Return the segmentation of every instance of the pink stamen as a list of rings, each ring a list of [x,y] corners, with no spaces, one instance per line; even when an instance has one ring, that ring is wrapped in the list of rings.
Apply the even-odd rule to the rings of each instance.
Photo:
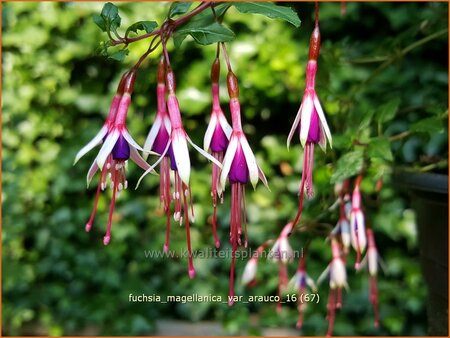
[[[334,289],[330,289],[328,302],[327,307],[328,311],[327,318],[329,324],[326,336],[332,336],[334,325],[335,316],[336,304],[336,290]]]
[[[232,194],[231,212],[230,233],[230,242],[232,246],[232,259],[230,272],[230,276],[229,305],[231,306],[234,302],[233,298],[234,294],[234,281],[235,259],[238,240],[238,228],[240,226],[242,219],[241,217],[242,213],[242,193],[246,187],[242,183],[236,182],[231,184]]]
[[[342,288],[338,288],[337,291],[337,296],[336,309],[340,309],[342,306]]]
[[[374,314],[374,327],[377,328],[379,327],[379,319],[378,302],[378,298],[377,281],[376,276],[371,276],[369,277],[370,289],[370,294],[369,298],[373,308]]]
[[[224,195],[218,196],[218,191],[220,175],[221,169],[213,163],[212,174],[212,188],[211,192],[213,201],[213,217],[212,222],[213,232],[215,243],[216,248],[220,248],[220,241],[217,234],[217,203],[218,197],[222,199]],[[224,156],[222,152],[212,152],[213,157],[217,159],[221,164],[223,161],[223,156]]]
[[[107,230],[103,240],[103,245],[108,245],[110,241],[111,237],[112,218],[114,210],[116,195],[118,184],[117,185],[118,179],[117,181],[118,172],[115,168],[114,165],[112,168],[112,175],[111,179],[113,183],[114,182],[112,199],[110,205],[110,207],[108,219]],[[113,165],[117,162],[113,161]]]
[[[184,207],[185,221],[186,231],[187,241],[188,253],[189,257],[188,268],[188,272],[189,276],[191,279],[195,277],[195,269],[193,264],[193,260],[191,244],[190,235],[189,212],[187,200],[187,196],[183,193],[183,201]],[[186,185],[183,183],[182,185],[183,191],[187,189]]]
[[[86,232],[90,232],[96,214],[98,203],[99,198],[102,184],[103,177],[104,177],[106,172],[106,168],[105,165],[101,172],[101,174],[97,188],[96,194],[95,196],[93,210],[89,219],[85,226],[85,230]]]

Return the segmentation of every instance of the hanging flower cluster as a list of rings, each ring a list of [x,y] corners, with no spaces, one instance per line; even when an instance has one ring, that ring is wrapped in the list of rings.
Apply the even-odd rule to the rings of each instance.
[[[172,216],[174,221],[185,227],[188,256],[188,276],[193,279],[196,273],[193,257],[190,228],[195,219],[192,193],[190,184],[191,162],[188,144],[212,162],[211,179],[212,215],[212,228],[215,247],[219,248],[221,244],[218,232],[217,206],[224,201],[225,188],[229,183],[231,194],[229,240],[231,248],[231,262],[229,280],[229,306],[234,303],[236,252],[239,246],[248,247],[246,200],[246,187],[250,182],[254,189],[260,179],[268,189],[267,179],[258,164],[242,127],[241,108],[238,79],[233,71],[224,41],[217,42],[217,52],[211,68],[211,90],[212,104],[210,117],[203,140],[203,149],[194,144],[184,128],[180,105],[176,93],[176,81],[166,45],[168,40],[178,27],[206,9],[215,7],[215,3],[202,2],[198,7],[175,21],[170,18],[172,14],[185,9],[171,7],[168,18],[158,30],[151,32],[148,22],[139,24],[148,32],[141,37],[112,39],[112,45],[126,44],[153,36],[148,50],[131,69],[122,76],[105,122],[97,135],[76,154],[75,163],[97,145],[103,145],[87,173],[88,185],[98,170],[100,175],[94,202],[94,209],[84,229],[89,233],[93,224],[100,194],[109,185],[112,191],[106,233],[103,239],[105,245],[110,244],[112,220],[116,199],[122,190],[128,187],[126,172],[128,158],[144,170],[136,186],[150,173],[156,174],[155,170],[159,165],[159,197],[166,221],[166,234],[162,251],[169,252]],[[303,166],[298,196],[298,209],[293,221],[287,222],[276,239],[270,239],[260,245],[245,266],[242,277],[242,285],[253,286],[257,283],[257,269],[262,252],[272,244],[268,257],[278,265],[278,295],[277,312],[281,311],[283,294],[290,287],[295,288],[298,313],[297,328],[302,329],[309,296],[318,292],[316,284],[306,270],[306,249],[300,256],[296,272],[289,283],[288,264],[294,260],[294,251],[289,243],[289,236],[294,233],[302,215],[304,198],[312,199],[314,195],[313,172],[315,143],[325,152],[328,144],[332,147],[332,137],[315,86],[321,40],[318,15],[317,1],[315,25],[310,39],[308,60],[306,68],[306,83],[300,106],[287,139],[288,148],[294,135],[298,132],[303,151]],[[342,288],[349,289],[346,264],[352,247],[356,253],[355,270],[360,271],[364,266],[368,267],[370,289],[369,300],[373,307],[375,327],[379,325],[377,279],[378,266],[382,265],[372,229],[367,227],[361,193],[362,173],[353,181],[353,190],[350,195],[351,181],[347,180],[335,186],[339,215],[335,228],[327,234],[331,253],[330,262],[318,279],[317,285],[328,279],[329,287],[327,310],[328,330],[326,335],[332,335],[337,311],[343,306]],[[127,130],[126,120],[137,71],[144,59],[160,45],[163,52],[157,67],[156,108],[155,119],[142,148],[136,143]],[[231,123],[230,125],[220,103],[220,63],[221,49],[227,66],[226,88],[228,92]],[[103,18],[109,26],[117,21],[113,11],[107,11]],[[152,165],[146,162],[150,154],[158,157]],[[219,26],[219,21],[213,9],[214,18]],[[193,35],[194,39],[201,40],[199,36]],[[367,249],[365,257],[361,259]]]

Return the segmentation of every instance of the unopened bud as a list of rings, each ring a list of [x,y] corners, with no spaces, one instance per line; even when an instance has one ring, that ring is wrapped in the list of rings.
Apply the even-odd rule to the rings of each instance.
[[[320,31],[318,25],[316,25],[311,35],[310,41],[309,52],[309,60],[317,60],[319,55],[320,49]]]
[[[166,83],[167,89],[169,93],[175,93],[176,87],[175,80],[175,76],[171,67],[169,66],[168,65],[166,72]]]
[[[123,95],[125,83],[129,73],[129,70],[122,75],[122,76],[117,89],[116,94],[121,95]]]
[[[124,86],[124,93],[132,94],[133,90],[136,77],[136,71],[134,70],[132,70],[128,72],[128,74],[125,79]]]
[[[165,62],[164,57],[161,57],[159,64],[158,63],[157,80],[158,84],[164,84],[165,82]]]
[[[230,99],[231,98],[238,98],[239,94],[239,89],[237,79],[233,72],[231,71],[229,71],[227,77],[227,86]]]
[[[220,74],[220,62],[219,58],[216,58],[213,63],[211,70],[211,79],[212,83],[217,83],[219,82]]]

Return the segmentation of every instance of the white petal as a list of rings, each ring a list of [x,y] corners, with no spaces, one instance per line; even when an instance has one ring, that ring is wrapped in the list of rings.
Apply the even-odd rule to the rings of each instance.
[[[378,267],[378,255],[376,249],[372,248],[369,248],[367,253],[368,261],[368,266],[369,274],[373,276],[377,275]]]
[[[106,126],[103,126],[97,134],[92,138],[90,142],[83,147],[77,154],[76,156],[73,164],[75,165],[81,157],[82,157],[96,146],[101,143],[101,142],[103,138],[107,133],[108,129]]]
[[[301,112],[303,104],[302,102],[298,111],[294,121],[287,139],[287,147],[289,150],[290,143],[294,134],[297,129],[301,119]]]
[[[108,135],[96,159],[99,169],[103,169],[103,166],[107,158],[110,154],[114,147],[120,135],[120,132],[116,129],[114,129],[113,132]]]
[[[317,285],[320,285],[323,281],[329,274],[330,270],[330,265],[328,265],[326,269],[322,272],[317,281]]]
[[[144,149],[142,149],[132,137],[125,128],[121,131],[121,133],[127,142],[129,143],[130,147],[133,147],[140,151],[144,151]]]
[[[176,164],[177,170],[182,181],[187,185],[189,184],[190,174],[191,167],[189,154],[186,139],[185,131],[181,129],[177,129],[172,131],[173,136],[172,139],[172,147]]]
[[[249,171],[250,181],[253,186],[253,188],[255,188],[259,178],[259,174],[257,162],[252,150],[251,149],[245,136],[245,135],[241,134],[243,135],[240,138],[240,142],[243,150],[247,165]]]
[[[219,115],[218,113],[219,122],[228,140],[230,140],[230,139],[232,132],[232,127],[231,127],[223,113],[222,111]]]
[[[171,124],[170,119],[166,113],[163,118],[163,122],[167,132],[168,132],[169,136],[171,133],[172,128]]]
[[[94,160],[89,170],[88,169],[87,180],[87,187],[89,187],[89,185],[93,177],[97,171],[98,170],[98,166],[96,162],[96,160]]]
[[[231,166],[233,160],[235,155],[238,143],[238,141],[236,137],[232,135],[231,139],[225,154],[223,162],[223,166],[220,177],[220,186],[219,184],[220,194],[223,190],[224,192],[226,182]]]
[[[165,149],[162,154],[157,161],[146,170],[141,176],[138,181],[136,185],[136,189],[139,187],[140,183],[145,176],[149,173],[154,171],[154,169],[162,160],[167,153],[168,150],[171,144],[171,142],[168,142]]]
[[[243,275],[242,276],[242,280],[241,280],[243,285],[246,285],[253,281],[255,279],[257,270],[257,260],[253,258],[251,258],[247,263],[244,269]]]
[[[204,150],[207,151],[209,150],[210,144],[216,127],[217,119],[216,114],[211,114],[210,122],[209,123],[207,129],[205,133],[204,140]]]
[[[315,284],[313,279],[308,276],[306,276],[306,284],[310,287],[313,292],[316,292],[317,291],[317,287],[316,284]]]
[[[311,117],[313,109],[313,102],[311,96],[308,94],[304,94],[306,95],[303,108],[301,112],[301,117],[302,121],[300,125],[300,140],[303,147],[305,146],[308,137],[310,126]]]
[[[144,151],[149,151],[151,150],[157,135],[162,124],[162,121],[159,115],[157,115],[155,120],[149,132],[146,140],[143,147]],[[148,156],[148,154],[144,153],[143,155],[146,160]]]
[[[221,169],[222,169],[222,164],[216,159],[208,153],[195,144],[187,135],[186,137],[187,141],[201,154],[209,160],[211,161]]]
[[[262,181],[264,185],[269,191],[269,192],[271,191],[269,187],[268,182],[266,178],[264,173],[260,167],[258,165],[258,171],[260,180]]]
[[[321,122],[321,126],[322,126],[331,148],[332,148],[332,140],[331,133],[328,126],[324,113],[317,95],[315,95],[314,100],[314,105],[318,114],[319,118]]]
[[[150,167],[150,165],[142,158],[138,152],[134,147],[130,147],[130,158],[140,167],[144,170],[148,170]]]
[[[320,123],[319,130],[320,130],[319,145],[324,152],[326,151],[327,140],[322,126]]]

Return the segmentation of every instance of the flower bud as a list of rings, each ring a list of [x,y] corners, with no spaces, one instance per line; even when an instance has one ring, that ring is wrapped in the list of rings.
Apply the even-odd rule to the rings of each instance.
[[[318,26],[317,24],[311,35],[310,41],[309,52],[309,60],[317,60],[320,50],[320,31]]]
[[[216,58],[213,63],[211,70],[211,79],[212,83],[217,83],[219,82],[220,72],[220,62],[219,58]]]
[[[123,95],[125,83],[129,73],[129,71],[126,71],[122,76],[117,89],[116,94],[121,96]]]
[[[157,80],[158,84],[165,84],[165,62],[163,57],[162,56],[158,65],[157,76]]]
[[[235,75],[232,71],[229,71],[227,77],[227,86],[230,99],[231,98],[238,98],[239,94],[239,89],[237,79]]]
[[[135,80],[136,78],[136,72],[135,70],[130,70],[125,78],[123,92],[124,90],[124,93],[130,94],[133,92]]]

